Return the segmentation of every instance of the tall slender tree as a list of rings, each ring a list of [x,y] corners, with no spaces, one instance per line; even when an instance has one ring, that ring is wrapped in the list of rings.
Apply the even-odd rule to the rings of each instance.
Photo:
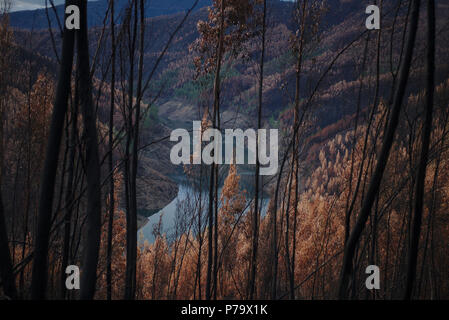
[[[249,299],[252,300],[255,294],[255,288],[257,268],[257,259],[259,239],[259,232],[260,210],[259,206],[260,186],[260,173],[259,144],[259,139],[257,139],[256,146],[256,160],[255,181],[254,202],[253,221],[252,246],[252,250],[250,266],[251,266],[249,282]],[[257,127],[259,130],[262,126],[262,117],[263,95],[264,73],[264,68],[266,45],[266,31],[267,9],[267,1],[263,0],[262,27],[262,47],[260,61],[260,71],[259,78],[258,99]]]
[[[107,282],[107,299],[112,300],[112,249],[113,229],[115,206],[114,173],[113,175],[114,168],[113,163],[114,155],[113,157],[114,147],[114,124],[115,102],[115,91],[116,69],[116,50],[115,27],[115,0],[110,0],[111,15],[110,16],[111,42],[111,71],[110,94],[109,132],[109,154],[108,163],[110,175],[111,175],[109,183],[109,212],[108,227],[107,250],[107,268],[106,272]]]
[[[8,57],[10,56],[9,52],[11,44],[11,34],[8,25],[8,14],[9,6],[8,2],[3,2],[0,14],[0,97],[0,278],[3,283],[3,289],[6,295],[10,298],[15,299],[17,295],[15,280],[12,267],[12,261],[10,252],[8,235],[6,221],[4,212],[2,191],[1,189],[3,177],[4,143],[3,127],[4,101],[6,92],[8,67],[9,61]]]
[[[426,110],[425,115],[424,129],[422,134],[420,158],[415,188],[414,205],[414,214],[411,226],[412,230],[409,248],[405,291],[404,295],[404,299],[408,300],[412,298],[413,289],[416,273],[419,241],[421,232],[422,217],[424,200],[424,193],[426,173],[429,156],[429,148],[432,128],[434,101],[435,73],[435,0],[427,0],[427,36],[426,85],[425,106]]]
[[[341,300],[347,298],[347,292],[349,279],[353,270],[353,260],[357,244],[364,229],[367,220],[369,216],[381,183],[390,154],[399,120],[400,113],[410,71],[418,26],[419,16],[420,0],[412,0],[411,5],[412,10],[410,24],[409,33],[397,87],[394,94],[394,99],[391,108],[389,123],[386,129],[381,150],[378,157],[376,166],[368,187],[368,189],[354,227],[345,246],[343,262],[340,274],[338,296]]]
[[[143,79],[145,31],[145,4],[144,0],[139,0],[139,2],[135,4],[135,25],[137,25],[137,14],[139,17],[139,58],[137,74],[137,88],[136,94],[137,96],[136,103],[133,109],[135,113],[134,118],[134,124],[132,130],[132,149],[130,165],[130,216],[129,221],[130,225],[129,232],[131,232],[129,245],[130,253],[127,257],[127,263],[131,264],[127,276],[127,281],[131,282],[126,284],[128,289],[125,299],[134,299],[136,292],[136,281],[137,245],[137,182],[138,160],[139,139],[141,111],[141,102]],[[133,117],[131,116],[131,121]]]
[[[68,99],[70,94],[71,78],[74,56],[75,30],[68,30],[64,25],[64,30],[62,46],[62,54],[57,87],[46,152],[44,167],[42,174],[42,178],[39,202],[37,229],[35,239],[34,258],[32,270],[32,274],[31,295],[32,299],[44,299],[46,295],[46,291],[48,272],[47,267],[48,252],[52,215],[54,192],[60,147],[68,104]],[[75,0],[67,0],[65,7],[76,4]]]
[[[78,79],[80,94],[80,105],[83,117],[84,133],[86,140],[86,151],[85,155],[87,190],[87,227],[86,234],[84,238],[84,246],[80,298],[84,300],[89,300],[93,299],[95,293],[101,230],[101,198],[100,169],[98,143],[96,120],[96,115],[92,99],[92,81],[90,71],[90,66],[87,18],[87,0],[79,0],[79,5],[81,16],[80,25],[80,29],[77,33],[77,57]]]
[[[213,256],[217,257],[217,247],[213,248],[213,239],[214,219],[217,224],[216,218],[217,218],[216,206],[213,205],[217,203],[217,193],[218,176],[217,178],[218,171],[215,162],[213,162],[210,169],[209,201],[208,208],[208,221],[209,225],[208,232],[208,260],[206,286],[206,300],[210,300],[213,296],[212,287],[212,280],[216,280],[217,266],[217,263],[213,261]],[[223,55],[224,47],[225,17],[224,18],[225,10],[225,5],[224,0],[221,0],[220,5],[220,13],[219,32],[216,55],[217,53],[215,68],[216,66],[213,93],[214,100],[213,105],[212,127],[215,129],[219,127],[218,121],[220,109],[220,89],[221,83],[220,78]],[[217,238],[218,228],[215,227],[215,234]],[[213,283],[215,290],[216,288],[216,281]],[[213,279],[212,276],[212,270],[213,272]]]

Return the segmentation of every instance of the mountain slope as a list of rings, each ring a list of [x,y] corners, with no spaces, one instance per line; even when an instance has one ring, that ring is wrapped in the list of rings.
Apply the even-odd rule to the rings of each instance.
[[[203,7],[192,14],[176,36],[163,60],[160,64],[147,96],[159,96],[157,103],[162,118],[169,120],[169,124],[180,125],[201,117],[198,100],[199,93],[203,89],[195,78],[192,53],[188,47],[198,36],[197,21],[207,19],[207,9]],[[293,22],[293,2],[269,0],[264,100],[265,120],[277,121],[280,116],[286,119],[290,118],[287,111],[294,95],[294,66],[290,43],[291,36],[296,32]],[[369,1],[328,0],[326,13],[321,22],[322,34],[318,45],[310,45],[305,54],[302,82],[301,98],[306,99],[313,90],[313,86],[339,51],[365,31],[365,7]],[[365,42],[361,37],[349,50],[336,61],[330,73],[323,80],[315,97],[315,116],[319,127],[328,126],[354,112],[357,92],[359,85],[359,71],[355,69],[361,64]],[[237,59],[224,69],[222,111],[227,112],[239,112],[239,119],[251,118],[254,105],[254,94],[257,84],[255,72],[255,66],[258,62],[260,40],[256,37],[245,46],[249,60],[241,61]],[[147,18],[147,46],[145,54],[145,74],[150,71],[171,34],[184,16],[183,12],[171,15]],[[54,58],[50,39],[47,29],[32,33],[36,51],[42,55]],[[441,81],[442,76],[448,69],[449,46],[441,41],[438,45],[439,54],[437,78]],[[390,64],[385,57],[381,67],[380,94],[386,97],[390,89],[389,70]],[[447,7],[439,3],[437,14],[437,25],[442,34],[446,34],[444,26],[448,11]],[[385,30],[391,28],[394,9],[388,5],[384,9],[387,15],[383,22]],[[390,39],[387,32],[383,32],[382,56],[388,57]],[[96,48],[96,42],[102,28],[93,27],[90,34],[91,49]],[[424,33],[418,34],[417,59],[424,53]],[[410,88],[413,92],[422,74],[412,74]],[[15,34],[24,47],[29,36],[19,31]],[[371,35],[368,48],[370,52],[376,49],[375,35]],[[400,48],[395,44],[393,52],[393,65],[397,63]],[[373,86],[368,76],[364,87],[367,91]],[[396,33],[393,43],[400,43],[401,34]],[[107,44],[102,55],[106,57],[109,55]],[[369,105],[370,101],[362,99],[361,106]],[[60,46],[60,37],[56,37],[56,46]],[[403,8],[399,14],[405,15],[407,8]],[[210,105],[210,100],[202,102]],[[421,19],[425,18],[424,10]],[[159,1],[151,1],[156,5]]]
[[[48,22],[46,9],[36,9],[38,10],[14,12],[10,13],[10,25],[15,28],[34,30],[44,29],[48,28]],[[154,0],[148,2],[145,14],[146,18],[173,14],[185,11],[191,8],[195,1],[193,0]],[[88,2],[88,20],[90,26],[98,26],[103,24],[104,16],[108,9],[109,0],[101,0],[97,1],[92,1]],[[115,0],[116,16],[119,22],[123,10],[128,6],[129,0]],[[51,7],[48,12],[52,27],[57,27],[58,22]],[[211,0],[199,0],[196,10],[211,4]],[[56,10],[61,22],[63,17],[64,5],[57,5]]]

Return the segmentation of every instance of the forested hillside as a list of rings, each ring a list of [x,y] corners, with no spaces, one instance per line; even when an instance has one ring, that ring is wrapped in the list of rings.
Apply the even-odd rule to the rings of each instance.
[[[1,192],[0,211],[0,295],[10,299],[174,299],[351,299],[449,299],[448,251],[449,151],[449,5],[444,0],[409,0],[379,1],[381,28],[369,30],[366,25],[368,1],[348,0],[215,0],[211,1],[67,0],[81,8],[81,28],[73,31],[58,25],[54,10],[62,17],[64,6],[31,12],[0,13]],[[171,158],[173,130],[186,128],[191,135],[193,121],[201,121],[200,139],[209,130],[243,129],[272,129],[279,133],[277,174],[266,177],[259,174],[266,164],[259,153],[254,164],[174,164]],[[80,290],[69,290],[66,285],[66,268],[72,264],[81,268]],[[378,266],[381,286],[372,291],[365,286],[367,266]],[[250,150],[249,139],[242,146]]]
[[[57,5],[53,8],[50,1],[47,1],[48,8],[25,11],[14,12],[10,13],[10,25],[19,29],[40,30],[47,29],[49,25],[49,20],[51,26],[56,28],[63,21],[64,15],[64,5]],[[164,1],[151,1],[145,9],[145,17],[155,17],[183,12],[191,8],[194,1],[190,0],[166,0]],[[90,27],[103,25],[105,15],[109,9],[109,4],[107,0],[88,1],[88,23]],[[119,0],[115,5],[116,19],[119,23],[123,17],[122,13],[128,5],[128,0]],[[200,0],[197,5],[197,9],[210,5],[211,0]],[[57,12],[57,18],[55,14]]]

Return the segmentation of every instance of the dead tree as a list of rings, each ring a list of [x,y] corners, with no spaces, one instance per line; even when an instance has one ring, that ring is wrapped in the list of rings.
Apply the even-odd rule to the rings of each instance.
[[[6,295],[11,299],[15,299],[17,295],[15,283],[15,278],[12,270],[12,266],[11,257],[9,249],[7,232],[6,223],[4,215],[3,205],[1,191],[0,189],[0,261],[1,259],[0,268],[0,275],[2,282],[3,289]]]
[[[126,279],[127,281],[125,294],[125,298],[131,300],[135,299],[136,289],[136,274],[137,252],[137,182],[138,160],[138,153],[141,105],[144,50],[145,21],[144,20],[144,0],[139,0],[139,11],[137,2],[135,5],[134,16],[134,31],[138,23],[138,11],[140,12],[139,51],[139,55],[137,87],[137,101],[134,107],[131,109],[130,120],[132,123],[133,114],[133,108],[135,113],[134,118],[134,124],[132,127],[132,152],[130,156],[130,165],[129,198],[129,206],[130,210],[128,219],[129,225],[127,237],[127,260]]]
[[[112,249],[113,225],[115,208],[114,189],[113,159],[114,143],[114,134],[113,136],[114,124],[115,98],[115,83],[116,61],[115,25],[115,5],[114,7],[115,0],[110,0],[111,14],[110,22],[111,34],[111,45],[112,49],[111,60],[111,79],[110,88],[111,94],[109,121],[109,154],[108,163],[111,176],[109,183],[109,214],[108,227],[107,250],[107,269],[106,273],[107,291],[107,299],[111,301],[112,295]]]
[[[34,257],[32,273],[31,295],[32,299],[45,299],[47,280],[47,264],[49,241],[51,225],[54,190],[57,171],[61,140],[63,135],[63,128],[68,105],[68,101],[70,90],[74,53],[75,31],[64,28],[62,48],[62,56],[57,87],[46,152],[44,167],[42,174],[42,178],[39,202],[37,229],[35,240]],[[66,7],[76,3],[72,0],[66,1]]]
[[[339,299],[345,299],[347,296],[347,287],[352,270],[354,254],[367,220],[369,216],[381,183],[384,172],[387,165],[397,126],[398,126],[400,113],[410,71],[418,26],[420,2],[420,0],[412,0],[412,9],[409,33],[405,51],[404,58],[402,62],[399,80],[394,95],[393,103],[392,103],[389,122],[384,137],[382,146],[373,175],[372,175],[366,195],[363,202],[362,207],[353,229],[346,244],[345,249],[339,283],[338,294]]]
[[[251,301],[254,297],[257,267],[257,257],[259,237],[259,223],[260,217],[259,198],[260,172],[259,149],[259,139],[257,139],[256,150],[256,160],[255,183],[254,205],[253,220],[252,249],[250,267],[251,265],[249,284],[249,298]],[[258,95],[258,109],[257,128],[260,129],[262,125],[262,116],[263,94],[264,72],[265,49],[266,45],[266,27],[267,5],[266,0],[264,0],[263,3],[262,30],[262,50],[260,60],[260,69]]]
[[[67,187],[65,200],[66,206],[66,211],[64,217],[64,229],[63,252],[61,267],[61,278],[60,282],[61,288],[61,296],[64,300],[66,293],[65,279],[66,277],[65,270],[69,263],[70,256],[71,224],[74,205],[73,201],[75,193],[74,189],[76,146],[78,135],[78,112],[79,96],[77,86],[75,83],[75,97],[71,107],[71,126],[70,134],[68,128],[66,131],[66,137],[68,148],[70,149],[69,153],[68,174]]]
[[[1,278],[4,293],[11,299],[15,299],[17,295],[15,280],[12,268],[12,262],[10,253],[7,228],[3,205],[1,189],[3,174],[3,159],[4,155],[3,136],[3,114],[4,110],[3,99],[6,93],[6,83],[5,78],[7,71],[7,66],[9,62],[7,58],[9,54],[3,50],[9,50],[10,45],[9,36],[7,8],[2,8],[0,24],[0,46],[1,50],[0,67],[0,100],[0,126],[0,280]],[[6,7],[9,4],[5,3]]]
[[[80,25],[80,29],[77,33],[77,62],[80,99],[80,105],[83,117],[84,133],[86,140],[86,152],[85,156],[87,189],[87,228],[84,240],[84,252],[82,270],[80,298],[83,300],[90,300],[94,297],[96,285],[96,275],[99,253],[101,229],[101,198],[100,169],[98,143],[96,121],[96,116],[92,99],[92,81],[90,73],[89,58],[89,50],[87,20],[87,0],[79,0],[79,6],[81,15]]]
[[[416,187],[414,201],[414,214],[411,226],[412,230],[408,256],[406,284],[404,299],[408,300],[412,298],[413,285],[415,280],[418,252],[418,248],[421,230],[425,183],[427,164],[429,156],[429,149],[432,126],[433,118],[433,113],[435,78],[435,4],[434,0],[427,0],[427,22],[428,26],[427,43],[427,57],[426,66],[427,70],[426,81],[426,113],[425,117],[424,130],[422,134],[421,151],[419,165],[416,182]]]
[[[215,189],[216,181],[218,180],[215,162],[211,164],[210,173],[208,216],[208,221],[209,225],[208,230],[208,262],[207,267],[206,290],[206,300],[210,300],[212,296],[212,279],[213,257],[213,233],[214,223],[213,225],[214,217],[214,203],[217,202],[216,187]],[[213,93],[214,97],[213,110],[213,116],[212,123],[214,130],[218,125],[217,121],[220,105],[220,76],[224,47],[223,43],[224,41],[224,10],[224,1],[222,0],[220,10],[220,24],[218,41],[218,45]],[[215,287],[216,283],[214,283]]]
[[[135,55],[137,38],[138,10],[137,0],[131,2],[131,4],[128,10],[129,14],[128,21],[126,25],[127,29],[129,57],[128,101],[127,125],[125,156],[125,168],[124,172],[125,184],[126,218],[127,231],[126,234],[126,258],[125,281],[125,289],[124,298],[130,300],[134,299],[136,284],[136,270],[137,248],[137,218],[134,207],[134,196],[132,185],[132,178],[133,174],[131,149],[133,141],[133,130],[136,126],[133,122],[134,92]]]

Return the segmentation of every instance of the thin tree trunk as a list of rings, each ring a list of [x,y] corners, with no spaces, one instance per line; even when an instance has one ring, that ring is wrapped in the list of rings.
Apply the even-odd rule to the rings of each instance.
[[[400,77],[397,89],[396,89],[392,106],[390,121],[386,130],[384,140],[374,173],[371,179],[368,190],[354,228],[349,237],[345,250],[339,283],[338,296],[341,299],[345,299],[347,295],[347,289],[348,281],[352,272],[352,264],[356,246],[364,229],[367,219],[369,216],[376,196],[380,187],[381,181],[386,167],[396,131],[399,121],[399,117],[408,80],[412,59],[418,25],[419,15],[420,0],[412,0],[412,15],[411,22],[405,55],[401,68]]]
[[[99,253],[101,230],[101,196],[100,173],[99,154],[95,111],[92,102],[92,84],[90,75],[89,58],[89,49],[87,23],[87,0],[80,0],[81,27],[77,35],[78,58],[77,63],[80,92],[80,104],[83,116],[83,121],[86,139],[86,155],[85,159],[86,165],[87,189],[87,227],[84,245],[84,253],[82,269],[80,298],[83,300],[90,300],[94,297],[96,286],[96,275]]]
[[[202,224],[203,226],[202,217],[203,210],[202,197],[203,172],[203,165],[200,166],[199,194],[198,219],[198,248],[197,271],[198,294],[198,299],[201,300],[202,298],[202,289],[201,282],[202,284],[201,278],[202,272],[201,274],[202,264],[201,265],[202,258],[201,260],[203,241],[204,237]],[[202,138],[202,130],[200,134]]]
[[[296,244],[297,217],[299,193],[299,133],[295,131],[296,138],[295,136],[292,161],[294,165],[294,174],[295,188],[294,215],[293,213],[292,248],[291,261],[288,261],[289,269],[290,299],[295,300],[295,266]],[[295,127],[299,129],[300,123],[299,109],[300,103],[300,93],[302,64],[303,58],[306,11],[307,0],[303,0],[302,9],[301,28],[301,32],[298,56],[296,70],[296,79],[295,102],[295,108],[294,119]]]
[[[32,138],[31,119],[31,93],[33,85],[32,84],[32,74],[33,70],[31,61],[28,59],[28,67],[29,71],[28,80],[27,108],[27,143],[26,147],[27,151],[26,163],[27,161],[26,170],[26,190],[25,211],[25,215],[23,225],[23,231],[21,259],[22,261],[25,257],[25,254],[27,242],[28,229],[29,221],[29,216],[31,201],[31,142]],[[20,274],[19,283],[19,291],[22,292],[24,291],[24,270],[22,270]],[[30,46],[30,52],[31,50],[31,44]]]
[[[211,283],[212,277],[213,253],[213,230],[214,226],[213,222],[214,218],[214,201],[218,201],[216,194],[215,185],[218,178],[216,175],[217,171],[215,162],[213,162],[211,166],[210,176],[209,197],[209,208],[208,217],[209,221],[208,238],[208,260],[206,286],[206,300],[210,300],[212,293],[211,291],[212,287]],[[219,112],[220,98],[220,77],[223,52],[224,30],[224,1],[222,0],[221,5],[220,29],[219,34],[215,77],[214,82],[214,96],[213,119],[213,128],[216,129],[218,124],[217,120]],[[214,276],[216,272],[214,269]]]
[[[0,262],[0,274],[2,281],[3,288],[4,292],[9,298],[14,299],[17,297],[16,285],[15,284],[15,278],[12,269],[12,265],[10,251],[8,243],[9,243],[7,234],[7,230],[2,199],[1,188],[0,189]]]
[[[137,0],[136,0],[131,3],[131,7],[129,9],[129,21],[128,25],[129,47],[130,71],[128,80],[129,84],[128,91],[128,123],[126,144],[125,157],[125,170],[124,174],[125,184],[126,216],[126,223],[127,227],[126,236],[126,258],[125,281],[125,299],[133,299],[134,295],[134,282],[136,266],[135,268],[134,242],[135,234],[134,236],[133,217],[132,203],[131,177],[132,173],[131,162],[131,155],[130,151],[132,138],[133,120],[133,107],[134,85],[134,69],[135,45],[137,34]],[[134,19],[132,33],[130,29],[133,15],[133,8],[134,10]]]
[[[3,291],[9,298],[14,299],[17,297],[17,293],[14,274],[12,268],[13,263],[10,252],[8,234],[2,199],[3,199],[2,191],[4,148],[3,144],[4,140],[3,125],[4,121],[3,117],[4,113],[4,109],[3,98],[6,92],[6,88],[5,77],[0,73],[0,151],[0,278],[2,281]],[[5,37],[8,37],[7,25],[8,21],[7,12],[3,12],[2,22],[2,26],[6,32]],[[0,39],[0,45],[2,48],[7,48],[8,43],[7,39]],[[6,67],[8,62],[2,59],[1,62],[2,67]],[[13,217],[13,225],[12,232],[14,241],[14,214]],[[16,169],[18,173],[19,168],[18,164]],[[5,54],[0,58],[3,58],[7,55]],[[15,189],[14,191],[14,198],[15,196]],[[16,181],[17,179],[17,173],[16,175]]]
[[[127,257],[131,258],[130,264],[131,272],[128,280],[132,283],[128,283],[129,289],[126,299],[131,300],[135,299],[136,289],[136,274],[137,252],[137,184],[138,156],[139,131],[141,104],[141,99],[138,99],[135,107],[135,122],[133,128],[133,147],[131,161],[131,168],[130,172],[131,176],[130,185],[130,227],[129,231],[131,232],[130,238],[131,242],[129,247],[131,250],[131,255]],[[144,54],[144,33],[145,29],[144,12],[144,0],[139,0],[140,8],[140,27],[139,62],[137,88],[137,97],[141,97],[142,93],[143,62]],[[135,14],[137,15],[137,2]]]
[[[215,166],[214,196],[214,244],[213,275],[213,299],[215,300],[217,299],[218,275],[218,235],[219,231],[218,224],[218,194],[219,172],[219,166],[217,163]],[[218,106],[217,119],[217,123],[216,128],[220,128],[219,112],[219,108]]]
[[[115,0],[111,0],[111,41],[112,51],[111,62],[112,66],[111,73],[110,93],[111,97],[109,120],[109,156],[108,163],[111,176],[109,183],[109,213],[108,228],[107,251],[107,272],[106,276],[107,288],[107,300],[112,300],[112,248],[113,228],[114,214],[115,210],[114,185],[113,150],[114,138],[113,133],[114,127],[115,93],[115,68],[116,60],[115,62],[116,54],[115,29],[114,4]]]
[[[73,186],[76,149],[76,143],[78,132],[77,123],[78,107],[79,99],[78,101],[79,94],[76,83],[75,86],[75,98],[72,107],[71,126],[70,139],[67,139],[67,144],[69,144],[70,152],[69,158],[68,177],[65,204],[66,202],[66,212],[64,218],[64,230],[63,253],[61,272],[61,294],[63,300],[66,296],[65,278],[66,278],[65,270],[69,262],[70,254],[71,223],[73,208],[74,191]]]
[[[58,82],[47,146],[45,163],[42,175],[38,215],[37,229],[35,242],[34,257],[32,272],[31,297],[35,300],[45,298],[48,272],[47,269],[47,261],[53,202],[55,181],[56,177],[61,140],[63,133],[64,120],[67,111],[68,99],[70,91],[71,76],[73,63],[75,32],[71,30],[64,29],[62,49],[62,56]],[[67,1],[66,6],[73,4],[73,1]]]
[[[259,234],[259,221],[260,217],[259,210],[259,186],[260,178],[259,176],[260,172],[259,151],[259,139],[257,139],[256,150],[256,161],[255,184],[254,204],[253,221],[252,249],[250,278],[249,285],[249,299],[252,300],[254,299],[257,265],[258,240]],[[264,72],[265,49],[266,35],[266,26],[267,4],[265,0],[263,2],[262,40],[262,49],[260,61],[260,72],[258,98],[258,111],[257,128],[260,129],[262,125],[262,110],[263,94]]]
[[[432,126],[433,116],[434,91],[435,77],[435,4],[434,0],[427,0],[427,15],[428,33],[427,38],[428,42],[427,51],[426,107],[426,115],[422,140],[420,160],[417,176],[415,195],[415,202],[414,204],[415,210],[411,226],[412,230],[410,245],[409,249],[405,290],[403,298],[407,300],[411,299],[416,272],[419,242],[421,230],[424,195],[426,171],[429,154],[429,149]]]

